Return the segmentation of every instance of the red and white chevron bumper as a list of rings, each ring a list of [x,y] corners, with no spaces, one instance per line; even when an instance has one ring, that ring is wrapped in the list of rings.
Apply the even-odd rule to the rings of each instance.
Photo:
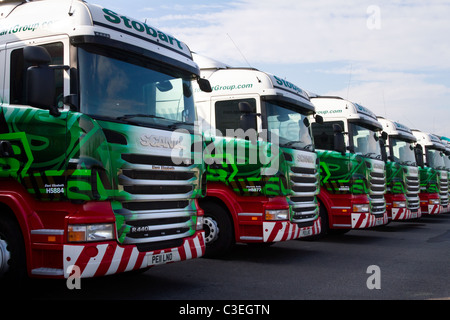
[[[109,275],[145,268],[157,265],[186,260],[201,257],[205,252],[205,240],[204,231],[195,233],[195,235],[185,240],[182,246],[168,249],[145,252],[139,252],[135,245],[120,245],[115,242],[94,244],[64,245],[63,253],[64,261],[64,277],[68,278],[74,266],[79,267],[80,278],[85,278]]]
[[[428,212],[423,212],[423,214],[434,215],[440,214],[443,210],[443,207],[441,205],[437,204],[429,204],[428,207]]]
[[[320,234],[321,228],[320,218],[315,220],[313,225],[308,227],[298,227],[298,225],[287,221],[281,222],[282,221],[274,222],[264,222],[263,225],[263,235],[264,233],[263,242],[276,242],[285,241],[307,237],[314,235]]]
[[[405,208],[392,208],[391,211],[392,220],[406,220],[419,218],[422,216],[420,208],[417,212],[413,212],[409,209]]]
[[[385,212],[382,217],[378,217],[378,218],[372,214],[368,213],[352,213],[351,215],[352,229],[359,229],[368,228],[376,226],[384,225],[388,223],[388,216],[387,212]]]

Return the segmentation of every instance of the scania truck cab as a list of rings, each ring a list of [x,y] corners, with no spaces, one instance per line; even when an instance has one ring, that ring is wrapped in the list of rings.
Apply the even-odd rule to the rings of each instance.
[[[22,276],[64,278],[73,274],[82,278],[114,274],[202,256],[205,248],[202,214],[197,201],[202,192],[203,161],[190,150],[198,137],[194,131],[195,114],[192,83],[199,79],[199,70],[185,44],[174,37],[145,23],[119,14],[111,10],[76,0],[48,0],[44,1],[0,1],[0,59],[2,74],[0,82],[0,276],[5,279]],[[199,81],[203,89],[206,81]]]
[[[448,206],[448,180],[447,173],[444,162],[443,152],[445,152],[445,148],[438,137],[432,134],[414,129],[412,131],[417,140],[416,147],[416,160],[420,167],[419,169],[420,181],[420,195],[422,215],[433,215],[442,213]]]
[[[207,196],[199,202],[205,214],[206,255],[210,256],[221,255],[228,251],[235,243],[266,244],[317,235],[320,231],[320,226],[316,196],[319,190],[318,161],[310,131],[308,116],[314,114],[314,108],[303,90],[279,77],[252,68],[236,68],[194,53],[194,58],[201,70],[201,76],[209,81],[213,90],[211,93],[197,92],[195,98],[202,130],[205,134],[209,156],[205,155],[205,160],[207,167]]]
[[[384,195],[386,190],[385,163],[383,159],[380,141],[381,125],[372,111],[356,103],[337,97],[319,96],[311,93],[311,101],[315,106],[317,114],[323,117],[324,124],[313,123],[312,127],[315,143],[320,160],[320,168],[321,188],[319,196],[320,210],[323,232],[342,233],[352,229],[367,228],[387,224],[388,220]]]
[[[448,173],[449,191],[449,198],[450,196],[450,138],[442,136],[441,139],[441,140],[445,147],[444,158],[445,167]],[[450,203],[449,206],[447,209],[446,213],[450,212]]]
[[[414,149],[414,145],[417,140],[408,127],[402,124],[382,117],[378,117],[378,121],[382,124],[383,130],[388,136],[385,142],[385,148],[387,157],[386,166],[386,175],[387,191],[385,196],[388,214],[388,218],[392,221],[414,219],[421,217],[419,191],[420,193],[419,176],[419,170],[417,166]]]

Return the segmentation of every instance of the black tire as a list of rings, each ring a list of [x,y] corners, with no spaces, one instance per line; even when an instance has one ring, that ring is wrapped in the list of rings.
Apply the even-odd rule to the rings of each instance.
[[[218,204],[211,202],[204,202],[200,205],[204,212],[204,227],[206,238],[206,252],[204,256],[208,258],[217,258],[225,255],[230,252],[235,243],[234,236],[234,230],[232,221],[228,213],[228,211]]]
[[[327,235],[341,235],[346,233],[350,231],[352,229],[331,229],[329,225],[328,213],[324,205],[321,204],[320,207],[321,227],[321,232],[319,236],[319,237],[323,237]]]
[[[0,254],[2,255],[0,258],[0,281],[1,285],[17,287],[26,282],[27,278],[25,248],[22,233],[18,224],[17,221],[7,214],[0,213]]]

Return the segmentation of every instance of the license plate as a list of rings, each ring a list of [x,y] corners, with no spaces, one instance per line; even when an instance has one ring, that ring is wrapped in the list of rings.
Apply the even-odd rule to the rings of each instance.
[[[384,223],[384,218],[377,218],[375,224],[376,226],[383,225]]]
[[[147,259],[148,265],[158,265],[167,263],[173,261],[173,255],[172,251],[167,253],[154,254],[149,256],[148,257],[148,261]]]
[[[312,235],[312,228],[307,229],[301,230],[300,235],[302,236],[300,237],[304,237]]]

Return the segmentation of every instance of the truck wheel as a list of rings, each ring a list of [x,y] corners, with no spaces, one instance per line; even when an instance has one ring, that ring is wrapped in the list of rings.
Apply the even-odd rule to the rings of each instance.
[[[329,227],[329,222],[328,213],[324,205],[322,204],[321,203],[319,211],[319,215],[321,219],[321,231],[320,236],[326,236],[329,232],[330,228]]]
[[[204,225],[206,244],[206,250],[205,257],[212,258],[216,258],[225,254],[228,253],[234,244],[234,235],[232,222],[226,210],[219,205],[212,203],[202,203],[201,207],[204,211]]]
[[[8,285],[23,283],[22,282],[27,278],[25,252],[24,244],[21,231],[16,221],[7,215],[0,216],[0,283]]]

